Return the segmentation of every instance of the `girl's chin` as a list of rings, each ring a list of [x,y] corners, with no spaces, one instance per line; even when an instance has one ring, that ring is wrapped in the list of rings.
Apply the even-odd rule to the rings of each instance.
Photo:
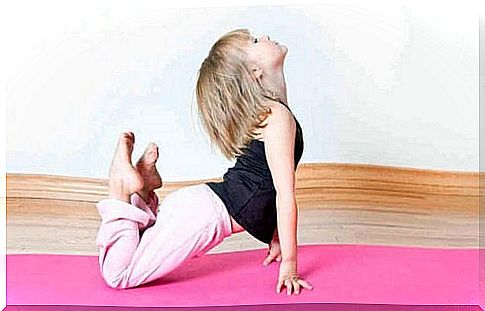
[[[281,50],[283,51],[285,55],[287,55],[285,54],[289,51],[288,50],[287,46],[283,45],[278,45],[280,49]]]
[[[284,48],[286,49],[282,50],[282,54],[283,56],[281,57],[285,58],[288,52],[288,49]]]

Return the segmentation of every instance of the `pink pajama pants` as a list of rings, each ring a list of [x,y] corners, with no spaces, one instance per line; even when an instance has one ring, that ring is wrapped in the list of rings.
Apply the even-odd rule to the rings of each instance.
[[[113,288],[130,288],[146,283],[161,277],[178,267],[186,260],[196,256],[201,256],[220,243],[227,237],[231,236],[231,224],[230,217],[221,199],[204,183],[181,188],[168,194],[159,205],[159,199],[153,191],[146,202],[136,193],[130,196],[131,205],[122,201],[111,199],[104,199],[97,203],[97,208],[102,220],[96,240],[99,251],[99,264],[101,274],[107,285]]]

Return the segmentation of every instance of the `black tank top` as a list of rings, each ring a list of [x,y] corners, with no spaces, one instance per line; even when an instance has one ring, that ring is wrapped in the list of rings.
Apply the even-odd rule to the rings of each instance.
[[[249,145],[245,150],[244,154],[238,157],[235,165],[224,174],[222,182],[205,182],[221,199],[224,203],[230,215],[251,235],[264,243],[270,244],[277,225],[276,198],[276,192],[269,167],[266,159],[264,142],[256,139],[252,139]],[[293,115],[296,122],[296,129],[294,154],[295,172],[303,152],[303,143],[302,130],[298,121]],[[291,112],[290,108],[282,102],[279,102],[283,105]]]

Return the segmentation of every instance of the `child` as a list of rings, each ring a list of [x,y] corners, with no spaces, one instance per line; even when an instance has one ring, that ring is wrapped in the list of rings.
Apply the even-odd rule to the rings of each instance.
[[[162,186],[162,180],[155,166],[158,156],[158,147],[151,142],[134,168],[130,161],[136,137],[130,132],[121,134],[110,168],[108,198],[98,202],[97,207],[102,220],[97,239],[101,274],[108,285],[114,288],[131,288],[159,278],[178,267],[187,259],[204,254],[234,233],[246,231],[257,239],[269,245],[268,255],[263,264],[268,265],[274,260],[281,262],[276,289],[279,293],[284,284],[288,294],[299,294],[301,288],[314,289],[297,274],[297,209],[294,190],[295,172],[303,151],[303,141],[301,127],[286,103],[286,86],[283,70],[287,47],[271,40],[267,35],[256,39],[247,30],[239,29],[225,34],[214,44],[199,71],[196,90],[198,108],[202,123],[211,140],[228,159],[237,158],[236,164],[225,173],[222,182],[208,182],[182,188],[168,194],[160,204],[154,190]]]

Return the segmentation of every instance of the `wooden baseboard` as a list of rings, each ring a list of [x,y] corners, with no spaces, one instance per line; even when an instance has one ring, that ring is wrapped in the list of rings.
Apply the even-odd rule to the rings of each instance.
[[[297,201],[302,204],[304,208],[317,208],[328,203],[343,202],[354,204],[380,205],[385,204],[400,206],[427,204],[431,203],[452,209],[472,207],[478,199],[479,184],[478,173],[428,170],[420,169],[358,164],[325,163],[304,163],[299,165],[296,175],[296,193]],[[106,197],[107,193],[107,179],[45,175],[19,174],[9,173],[7,177],[7,198],[28,198],[88,202],[96,202]],[[158,195],[162,198],[167,194],[179,188],[207,181],[220,181],[220,178],[187,181],[183,182],[164,182],[163,188],[156,191]],[[463,206],[464,201],[470,203]]]
[[[298,228],[298,244],[367,244],[436,247],[478,247],[479,189],[479,173],[442,171],[355,164],[334,164],[309,163],[299,165],[296,178],[296,197],[299,211]],[[17,174],[8,173],[7,178],[7,253],[51,253],[97,255],[95,240],[101,220],[94,204],[107,196],[107,180],[100,179],[45,175]],[[209,253],[267,247],[244,232],[231,236]],[[221,179],[209,179],[183,182],[164,182],[164,187],[156,191],[161,199],[178,188],[210,180],[216,181]]]

